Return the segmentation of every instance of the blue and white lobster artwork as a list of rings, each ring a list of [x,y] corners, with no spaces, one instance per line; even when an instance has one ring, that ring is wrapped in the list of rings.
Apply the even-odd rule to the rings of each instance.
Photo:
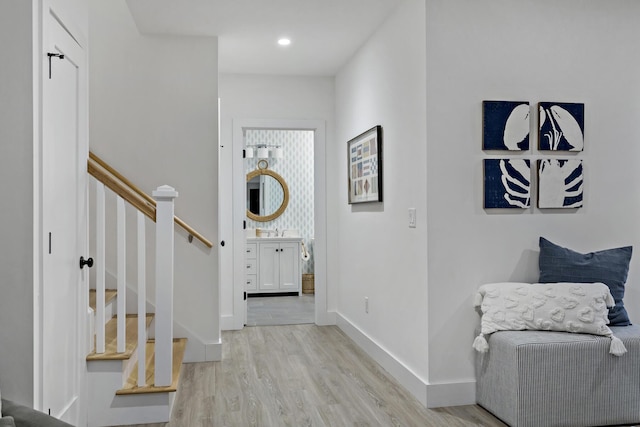
[[[530,117],[530,106],[528,102],[522,101],[483,101],[483,150],[496,150],[525,151],[529,149]]]
[[[531,175],[530,160],[526,159],[484,159],[484,208],[516,208],[525,209],[531,207]]]
[[[561,103],[539,102],[539,150],[566,151],[583,151],[584,147],[584,104],[572,103]]]
[[[538,161],[538,208],[578,208],[583,206],[583,171],[582,160],[576,159],[543,159]]]

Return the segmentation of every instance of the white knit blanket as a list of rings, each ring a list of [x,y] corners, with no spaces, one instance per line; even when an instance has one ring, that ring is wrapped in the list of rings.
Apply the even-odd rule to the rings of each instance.
[[[542,330],[592,334],[610,337],[612,341],[609,353],[619,356],[626,352],[624,345],[612,332],[608,325],[608,307],[614,306],[615,302],[607,286],[601,283],[562,283],[540,284],[516,283],[494,283],[480,286],[473,304],[481,309],[481,334],[476,338],[473,345],[475,349],[481,352],[488,352],[488,344],[484,336],[497,331],[512,330]]]

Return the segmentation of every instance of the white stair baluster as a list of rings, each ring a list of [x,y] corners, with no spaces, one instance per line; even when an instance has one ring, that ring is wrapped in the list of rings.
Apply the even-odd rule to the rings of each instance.
[[[117,353],[124,353],[126,349],[126,237],[125,233],[126,227],[125,225],[126,219],[125,203],[123,198],[119,196],[117,198],[117,252],[116,256],[117,260]]]
[[[174,200],[178,195],[174,188],[165,185],[160,187],[152,193],[157,202],[156,213],[156,296],[155,341],[155,377],[154,382],[155,386],[168,386],[172,384],[173,338],[173,288],[174,266]]]
[[[146,385],[146,291],[146,263],[145,218],[143,212],[137,211],[137,238],[138,260],[138,344],[138,378],[137,383],[139,387]]]
[[[96,181],[96,270],[96,319],[95,324],[96,346],[96,353],[105,353],[105,277],[106,275],[105,264],[105,186],[101,182]]]

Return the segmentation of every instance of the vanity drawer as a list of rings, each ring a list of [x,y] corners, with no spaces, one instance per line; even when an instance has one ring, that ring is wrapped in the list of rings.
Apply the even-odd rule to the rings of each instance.
[[[253,275],[257,274],[257,260],[253,259],[250,259],[246,260],[246,274],[249,275]]]
[[[246,291],[257,290],[257,276],[254,274],[248,274],[246,277],[246,284],[245,289]]]
[[[246,246],[246,259],[256,259],[257,248],[257,244],[255,243],[247,243]]]

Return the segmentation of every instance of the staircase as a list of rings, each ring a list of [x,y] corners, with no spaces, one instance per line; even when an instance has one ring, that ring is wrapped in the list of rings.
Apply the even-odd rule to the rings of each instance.
[[[88,426],[106,426],[168,422],[178,386],[181,367],[187,345],[187,339],[173,337],[173,269],[174,221],[184,227],[189,227],[173,215],[173,205],[177,192],[169,186],[159,187],[154,193],[155,200],[145,194],[90,152],[88,171],[95,179],[95,224],[91,233],[95,240],[96,275],[91,284],[90,300],[92,347],[86,357],[88,380]],[[126,267],[131,260],[126,257],[126,219],[125,202],[134,207],[137,220],[137,283],[127,285]],[[106,216],[105,189],[109,189],[115,198],[115,227],[116,243],[114,253],[106,254]],[[146,278],[146,247],[145,230],[147,220],[155,221],[155,283],[148,284]],[[107,270],[105,266],[109,260],[116,264],[114,278],[117,289],[106,289]],[[137,309],[127,308],[127,288],[137,293]],[[147,286],[152,286],[156,297],[153,303],[147,301]],[[193,234],[210,248],[211,243],[189,228],[190,239]],[[147,313],[147,305],[153,306],[154,313]]]
[[[147,339],[145,349],[146,356],[145,385],[138,387],[138,355],[137,351],[138,341],[138,314],[127,314],[125,323],[126,337],[125,351],[120,354],[117,350],[117,314],[110,318],[105,325],[105,353],[96,353],[95,349],[86,357],[89,382],[89,426],[105,426],[167,422],[170,417],[175,394],[178,386],[181,366],[187,342],[184,338],[173,339],[173,353],[172,382],[170,386],[158,387],[153,385],[155,362],[154,339]],[[117,290],[106,290],[106,312],[114,313],[117,305]],[[150,327],[154,318],[154,314],[146,314],[145,319],[146,329]],[[95,311],[95,291],[91,290],[90,298],[91,309]]]

